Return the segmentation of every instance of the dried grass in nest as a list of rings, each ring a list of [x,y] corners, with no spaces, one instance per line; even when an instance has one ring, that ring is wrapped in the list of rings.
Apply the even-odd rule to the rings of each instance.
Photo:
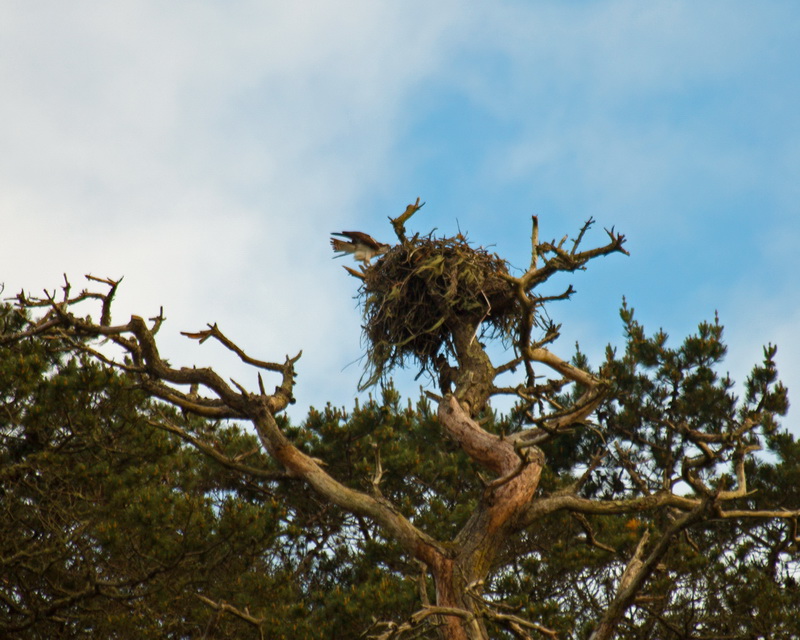
[[[514,326],[513,318],[516,305],[511,285],[502,277],[508,274],[506,262],[482,248],[473,248],[461,237],[440,239],[415,237],[393,248],[366,272],[360,294],[364,307],[368,365],[361,386],[365,388],[375,383],[396,366],[403,365],[407,357],[419,363],[423,369],[433,370],[436,356],[442,352],[452,355],[451,335],[454,327],[466,324],[471,327],[482,325],[479,336],[488,334],[509,340]]]

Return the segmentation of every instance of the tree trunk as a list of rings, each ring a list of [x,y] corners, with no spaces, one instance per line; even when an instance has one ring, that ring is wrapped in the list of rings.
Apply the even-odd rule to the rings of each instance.
[[[439,420],[447,432],[474,461],[496,474],[497,478],[487,484],[479,504],[471,517],[457,536],[452,547],[454,555],[432,567],[437,593],[437,606],[457,608],[471,613],[471,617],[445,616],[445,625],[440,633],[447,640],[487,640],[488,636],[483,620],[479,598],[483,583],[490,571],[499,550],[516,530],[517,518],[529,504],[537,489],[544,461],[543,454],[537,448],[518,452],[508,440],[487,432],[476,423],[454,396],[448,396],[439,404]]]

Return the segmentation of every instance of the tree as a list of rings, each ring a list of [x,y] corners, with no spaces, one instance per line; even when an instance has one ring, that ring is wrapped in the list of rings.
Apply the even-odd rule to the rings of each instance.
[[[544,304],[571,297],[572,287],[553,297],[536,291],[555,274],[583,269],[594,258],[624,251],[624,237],[610,230],[606,246],[580,250],[591,219],[571,242],[541,242],[534,217],[529,270],[520,276],[510,274],[504,261],[462,238],[407,237],[404,223],[422,207],[418,201],[392,222],[400,242],[370,267],[350,273],[360,278],[369,347],[365,386],[387,381],[394,368],[414,363],[437,380],[440,391],[415,407],[402,411],[391,388],[347,419],[339,410],[313,411],[299,429],[280,416],[293,397],[295,355],[278,364],[252,358],[216,326],[184,335],[202,342],[213,338],[258,371],[256,392],[226,381],[209,368],[174,367],[160,357],[155,336],[164,318],[111,324],[111,305],[119,282],[93,279],[107,290],[72,293],[68,282],[60,298],[17,296],[20,308],[44,312],[4,331],[0,344],[14,345],[45,338],[136,381],[137,389],[160,407],[147,424],[181,440],[244,482],[274,487],[300,483],[311,491],[272,491],[276,509],[295,504],[282,523],[295,532],[283,561],[260,566],[262,575],[272,578],[291,566],[312,618],[364,621],[370,611],[382,614],[367,633],[374,638],[402,638],[434,633],[443,638],[532,637],[745,637],[761,624],[777,635],[796,633],[796,622],[780,611],[797,603],[796,568],[798,499],[780,484],[797,470],[797,446],[776,422],[787,410],[786,390],[777,380],[772,346],[747,382],[745,398],[735,399],[732,382],[715,371],[725,354],[720,323],[705,323],[678,348],[671,348],[663,331],[648,337],[627,306],[622,309],[628,340],[623,354],[610,349],[596,371],[579,351],[569,362],[551,350],[560,330],[543,311]],[[219,446],[220,427],[207,426],[227,419],[245,421],[253,426],[262,450],[253,460]],[[237,606],[203,595],[203,602],[263,630],[266,616],[251,613],[259,603]],[[502,419],[491,412],[488,401],[500,393],[518,397],[518,408]],[[508,360],[495,365],[487,349],[496,340],[507,346]],[[97,316],[77,316],[75,306],[93,300],[101,305]],[[758,589],[752,598],[735,585],[743,570]],[[771,447],[779,461],[773,465],[754,456],[763,443]],[[109,340],[125,353],[122,359],[95,345],[97,340]],[[260,372],[278,375],[275,391],[268,394]],[[498,376],[519,372],[515,384],[498,386]],[[197,418],[193,422],[162,408],[164,403]]]
[[[0,349],[0,610],[0,635],[37,638],[74,637],[132,638],[199,635],[211,628],[227,638],[230,627],[226,620],[215,621],[210,608],[197,597],[229,592],[236,579],[273,543],[278,527],[269,501],[245,500],[245,484],[172,436],[147,424],[162,415],[179,416],[164,406],[151,403],[133,379],[78,353],[70,357],[74,344],[69,340],[24,339]],[[255,438],[228,427],[221,444],[227,452],[254,450]],[[4,305],[0,310],[0,324],[7,333],[21,330],[30,320]]]

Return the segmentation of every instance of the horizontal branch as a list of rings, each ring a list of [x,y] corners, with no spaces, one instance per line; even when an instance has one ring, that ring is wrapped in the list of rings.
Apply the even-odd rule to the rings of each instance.
[[[224,602],[216,602],[205,596],[198,594],[194,594],[196,598],[197,598],[215,610],[223,612],[229,613],[255,626],[260,629],[266,618],[252,616],[246,608],[244,612],[231,605]],[[263,632],[261,636],[263,639]]]
[[[542,347],[536,348],[530,347],[524,350],[523,356],[532,361],[544,364],[573,381],[591,387],[597,386],[602,383],[601,379],[588,372],[578,368],[566,361],[560,358],[550,351]]]
[[[643,512],[666,506],[676,508],[682,511],[688,511],[695,508],[701,503],[701,499],[693,499],[679,496],[670,492],[662,491],[646,496],[634,498],[615,500],[596,500],[585,498],[572,494],[555,494],[539,499],[528,507],[522,517],[522,526],[526,527],[541,518],[560,511],[568,511],[586,514],[607,515]]]
[[[724,510],[720,508],[715,508],[715,515],[721,518],[736,519],[742,518],[763,519],[792,519],[800,517],[800,509],[796,510]]]
[[[204,418],[219,419],[246,419],[246,415],[240,411],[233,409],[223,401],[219,399],[196,397],[192,394],[185,394],[157,380],[147,379],[142,381],[141,386],[147,392],[182,410]]]

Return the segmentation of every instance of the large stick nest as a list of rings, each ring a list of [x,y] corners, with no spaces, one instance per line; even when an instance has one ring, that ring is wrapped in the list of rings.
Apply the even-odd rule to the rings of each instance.
[[[503,277],[509,275],[505,261],[481,248],[472,248],[461,235],[455,238],[414,237],[394,247],[364,273],[364,282],[359,294],[364,306],[368,364],[362,388],[373,385],[397,365],[402,366],[408,357],[417,362],[426,370],[432,371],[436,368],[437,356],[455,355],[451,337],[456,327],[467,326],[475,330],[477,340],[487,333],[510,340],[515,326],[515,298],[511,283]]]

